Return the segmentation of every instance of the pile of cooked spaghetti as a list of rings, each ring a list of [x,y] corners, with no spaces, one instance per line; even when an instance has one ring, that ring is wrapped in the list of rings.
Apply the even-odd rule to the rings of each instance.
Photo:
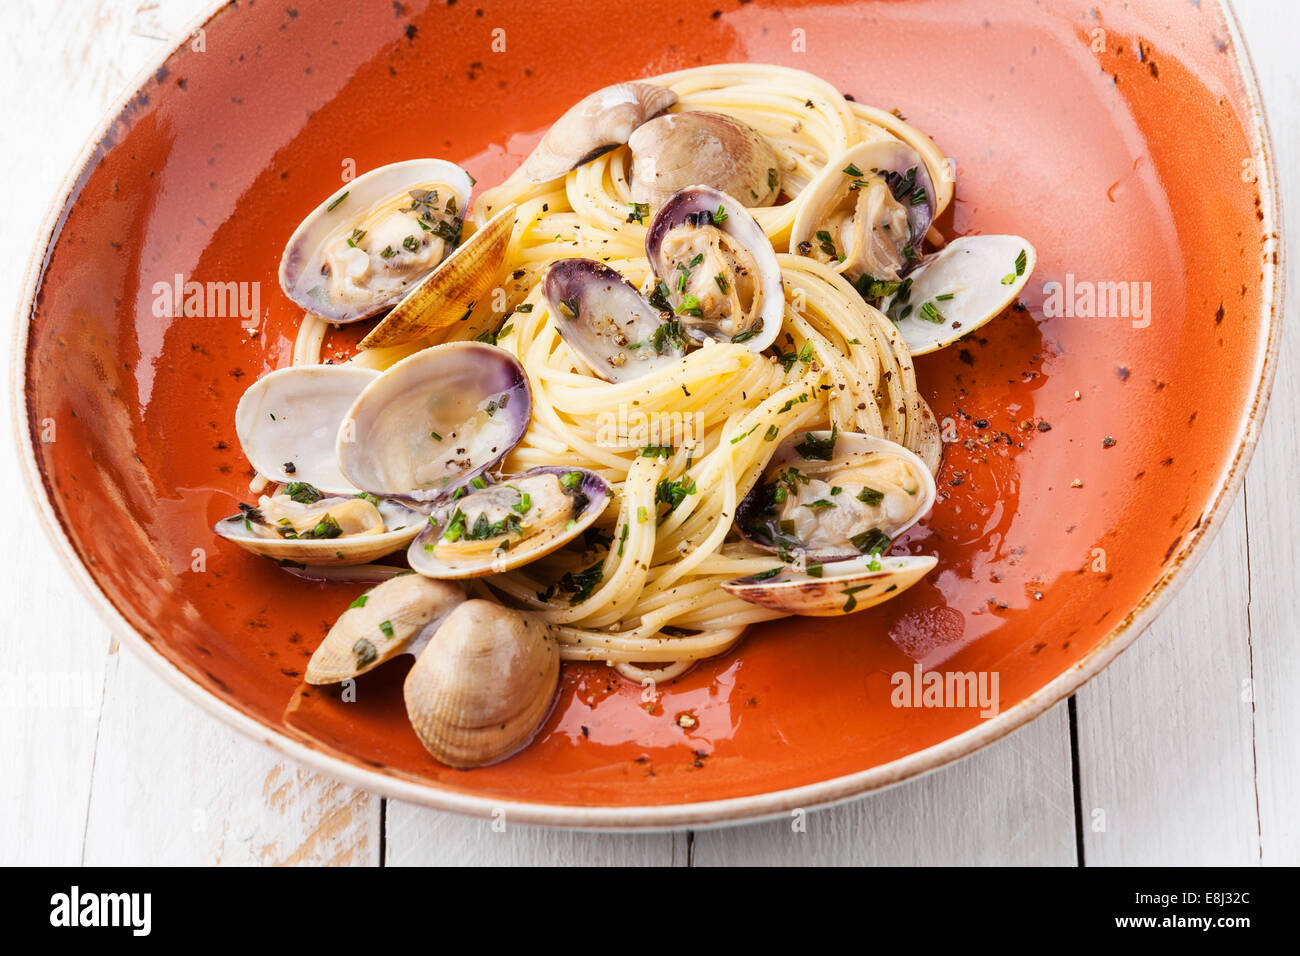
[[[771,142],[779,165],[780,194],[774,205],[749,209],[776,251],[784,288],[784,321],[774,344],[759,354],[740,342],[708,342],[669,366],[621,383],[595,378],[566,345],[542,289],[543,274],[555,260],[579,257],[605,262],[648,295],[656,283],[644,250],[650,219],[630,196],[630,150],[622,145],[545,184],[533,184],[517,176],[479,195],[464,226],[467,237],[507,204],[515,204],[514,225],[497,288],[448,329],[403,346],[361,350],[351,362],[380,371],[430,345],[459,340],[487,341],[517,358],[526,371],[533,405],[527,432],[503,463],[507,475],[544,465],[588,468],[613,485],[614,501],[587,533],[554,553],[517,569],[473,579],[471,592],[531,612],[554,628],[565,660],[607,661],[627,677],[665,679],[734,645],[747,626],[782,614],[723,591],[722,583],[771,570],[775,560],[732,531],[737,508],[767,467],[774,448],[787,438],[818,429],[877,436],[911,449],[935,472],[941,450],[934,416],[918,392],[912,360],[897,326],[829,262],[788,252],[792,227],[813,177],[856,144],[878,140],[901,141],[921,156],[932,184],[935,216],[950,202],[954,187],[949,165],[931,139],[893,114],[849,100],[827,82],[800,71],[769,66],[725,65],[685,70],[650,79],[678,95],[677,110],[701,110],[736,118]],[[327,321],[308,313],[293,352],[295,365],[318,363]],[[682,428],[636,431],[628,422],[681,423]],[[931,244],[943,244],[931,228]]]

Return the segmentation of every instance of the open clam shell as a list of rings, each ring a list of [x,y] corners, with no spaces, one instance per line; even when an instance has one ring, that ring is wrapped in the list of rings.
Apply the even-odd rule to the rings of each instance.
[[[377,371],[354,366],[332,365],[292,366],[273,371],[250,386],[241,397],[236,410],[236,432],[245,456],[260,475],[281,483],[304,481],[329,494],[356,494],[359,490],[340,472],[334,447],[340,424],[360,393],[380,375]]]
[[[339,324],[368,318],[399,301],[417,283],[440,264],[459,242],[460,228],[469,205],[473,179],[457,165],[439,159],[415,159],[376,168],[352,180],[312,211],[292,234],[282,256],[279,274],[283,291],[302,308]]]
[[[262,508],[243,506],[241,512],[217,522],[213,531],[247,551],[285,563],[315,567],[359,565],[371,562],[408,546],[424,526],[425,515],[396,501],[381,498],[376,504],[357,497],[326,497],[299,511],[305,520],[299,520],[300,533],[269,519]]]
[[[338,429],[337,450],[339,468],[349,481],[373,495],[427,502],[443,498],[500,462],[525,434],[531,417],[531,395],[523,366],[504,350],[477,342],[454,342],[422,350],[397,363],[373,380],[358,396]]]
[[[403,653],[418,654],[441,623],[466,597],[461,587],[408,573],[381,583],[360,595],[337,620],[308,662],[304,678],[307,683],[317,685],[337,683],[360,675]]]
[[[823,260],[852,281],[895,280],[913,270],[921,261],[923,241],[937,209],[937,194],[927,166],[918,151],[898,140],[870,140],[857,144],[826,165],[805,190],[791,230],[790,252]]]
[[[937,494],[931,471],[921,459],[905,447],[877,436],[831,431],[804,432],[787,439],[774,454],[763,475],[738,506],[734,527],[753,546],[793,559],[824,563],[882,553],[892,539],[920,520],[932,507]]]
[[[753,604],[784,613],[803,616],[837,616],[863,610],[893,598],[920,580],[937,565],[937,558],[929,556],[868,556],[809,566],[803,572],[787,567],[773,569],[779,573],[752,575],[722,584],[724,590]]]
[[[781,181],[777,156],[770,142],[753,128],[729,116],[693,110],[661,115],[642,124],[627,141],[633,159],[629,184],[631,200],[656,210],[677,191],[696,184],[705,185],[738,198],[751,207],[772,205],[780,194]]]
[[[459,604],[437,628],[405,679],[404,695],[409,721],[425,748],[442,763],[463,768],[487,765],[508,757],[529,742],[552,708],[559,684],[560,662],[558,642],[544,623],[525,612],[512,610],[490,601],[472,599]]]
[[[656,292],[681,322],[686,334],[700,341],[744,342],[753,352],[761,352],[775,341],[783,321],[785,302],[780,268],[768,237],[739,200],[710,187],[695,185],[678,191],[659,209],[648,231],[645,245],[647,257],[659,281]]]
[[[639,126],[673,106],[679,98],[671,89],[647,82],[627,82],[606,87],[583,98],[556,121],[520,167],[520,174],[527,182],[542,183],[557,179],[577,167],[626,142]]]
[[[484,478],[475,479],[462,493],[441,501],[429,518],[426,527],[408,548],[408,563],[420,574],[443,579],[459,579],[483,576],[519,567],[553,552],[582,534],[607,508],[613,491],[608,483],[597,474],[586,469],[542,466],[501,481],[489,482]]]
[[[923,355],[950,345],[1002,313],[1017,297],[1028,281],[1036,263],[1036,250],[1025,238],[1012,235],[977,235],[956,238],[940,251],[928,256],[896,293],[882,302],[882,309],[896,324],[912,355]]]
[[[590,259],[573,258],[554,261],[546,272],[543,289],[553,321],[572,353],[597,376],[609,382],[625,382],[670,365],[684,355],[686,342],[679,323],[649,304],[636,288],[614,269]]]
[[[398,346],[424,337],[458,322],[472,306],[493,288],[504,262],[514,223],[515,204],[509,204],[503,208],[444,260],[397,304],[359,343],[362,349]]]

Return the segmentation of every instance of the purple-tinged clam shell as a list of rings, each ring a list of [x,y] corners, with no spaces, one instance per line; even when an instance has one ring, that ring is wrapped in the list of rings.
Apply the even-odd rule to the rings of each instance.
[[[442,579],[461,579],[498,573],[524,565],[556,550],[581,534],[599,518],[611,501],[612,487],[594,471],[560,466],[541,466],[511,477],[498,479],[479,478],[436,505],[426,527],[408,548],[408,562],[419,574]]]
[[[833,430],[800,432],[780,444],[760,478],[738,505],[733,527],[750,545],[792,560],[800,558],[810,562],[830,562],[883,553],[891,540],[921,519],[931,508],[937,496],[933,476],[923,461],[908,449],[886,439],[858,433],[839,433]]]
[[[279,270],[280,283],[287,296],[303,309],[336,323],[350,323],[370,317],[397,303],[444,260],[458,244],[462,221],[469,208],[472,180],[463,168],[440,159],[416,159],[378,167],[352,180],[315,208],[295,230],[284,249]]]
[[[648,303],[636,288],[614,269],[590,259],[570,258],[552,262],[544,278],[543,289],[553,321],[571,351],[598,377],[611,382],[625,382],[671,364],[685,355],[685,342],[679,325]]]
[[[659,209],[647,233],[645,253],[675,314],[680,316],[687,334],[696,339],[744,343],[757,353],[770,346],[780,332],[785,304],[780,267],[768,237],[739,200],[712,187],[695,185],[678,191]],[[737,251],[750,260],[742,276],[736,273]],[[736,327],[735,311],[750,312],[745,328]],[[718,241],[714,230],[726,236],[725,242]]]
[[[439,500],[498,464],[520,442],[531,420],[531,393],[523,366],[504,350],[477,342],[454,342],[422,350],[395,364],[367,386],[352,405],[340,426],[337,443],[340,470],[355,486],[374,495],[426,502]]]

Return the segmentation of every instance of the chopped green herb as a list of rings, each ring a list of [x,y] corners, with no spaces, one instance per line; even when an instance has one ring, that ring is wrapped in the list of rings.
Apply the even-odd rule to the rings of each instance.
[[[346,190],[327,205],[325,211],[328,212],[332,211],[348,197],[350,190]]]
[[[837,438],[837,425],[834,425],[828,438],[821,438],[810,432],[805,432],[805,440],[795,446],[795,450],[803,459],[808,460],[830,461],[832,459]]]
[[[285,486],[284,493],[294,501],[303,504],[310,504],[320,500],[324,497],[323,493],[308,482],[294,481]]]
[[[891,541],[890,537],[878,528],[873,528],[849,538],[854,545],[862,554],[878,554],[888,547]]]
[[[883,492],[865,487],[856,496],[858,500],[870,506],[878,506],[882,501],[884,496]]]

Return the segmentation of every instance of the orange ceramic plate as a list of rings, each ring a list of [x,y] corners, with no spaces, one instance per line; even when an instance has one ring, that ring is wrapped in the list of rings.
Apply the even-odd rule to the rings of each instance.
[[[338,778],[401,798],[480,815],[502,806],[518,821],[626,827],[717,823],[827,802],[887,785],[965,754],[1029,720],[1095,673],[1138,634],[1205,546],[1239,483],[1260,425],[1278,332],[1280,247],[1266,133],[1238,32],[1215,3],[961,0],[923,2],[677,2],[408,1],[396,4],[302,1],[294,5],[232,2],[155,68],[96,138],[58,205],[34,261],[16,349],[21,443],[53,540],[114,628],[174,683],[235,726]],[[918,361],[918,376],[949,437],[938,506],[904,541],[907,551],[939,555],[938,571],[893,602],[841,620],[791,620],[757,628],[736,649],[663,688],[648,713],[640,691],[598,666],[566,666],[559,703],[531,747],[502,764],[465,773],[429,759],[404,719],[398,662],[360,680],[356,704],[300,683],[307,657],[358,587],[303,583],[212,536],[211,523],[234,510],[250,475],[232,428],[236,399],[257,376],[288,363],[299,312],[279,291],[275,275],[283,243],[305,213],[338,187],[345,162],[357,169],[432,154],[464,163],[485,185],[500,180],[563,108],[601,84],[727,60],[779,63],[815,71],[864,102],[899,110],[958,162],[958,194],[944,230],[1021,233],[1036,245],[1040,263],[1019,307],[960,344]],[[892,707],[891,674],[924,668],[998,673],[999,711]],[[260,334],[250,339],[237,318],[157,317],[154,302],[174,280],[260,282]],[[1050,314],[1043,283],[1133,283],[1150,309],[1106,318]]]

